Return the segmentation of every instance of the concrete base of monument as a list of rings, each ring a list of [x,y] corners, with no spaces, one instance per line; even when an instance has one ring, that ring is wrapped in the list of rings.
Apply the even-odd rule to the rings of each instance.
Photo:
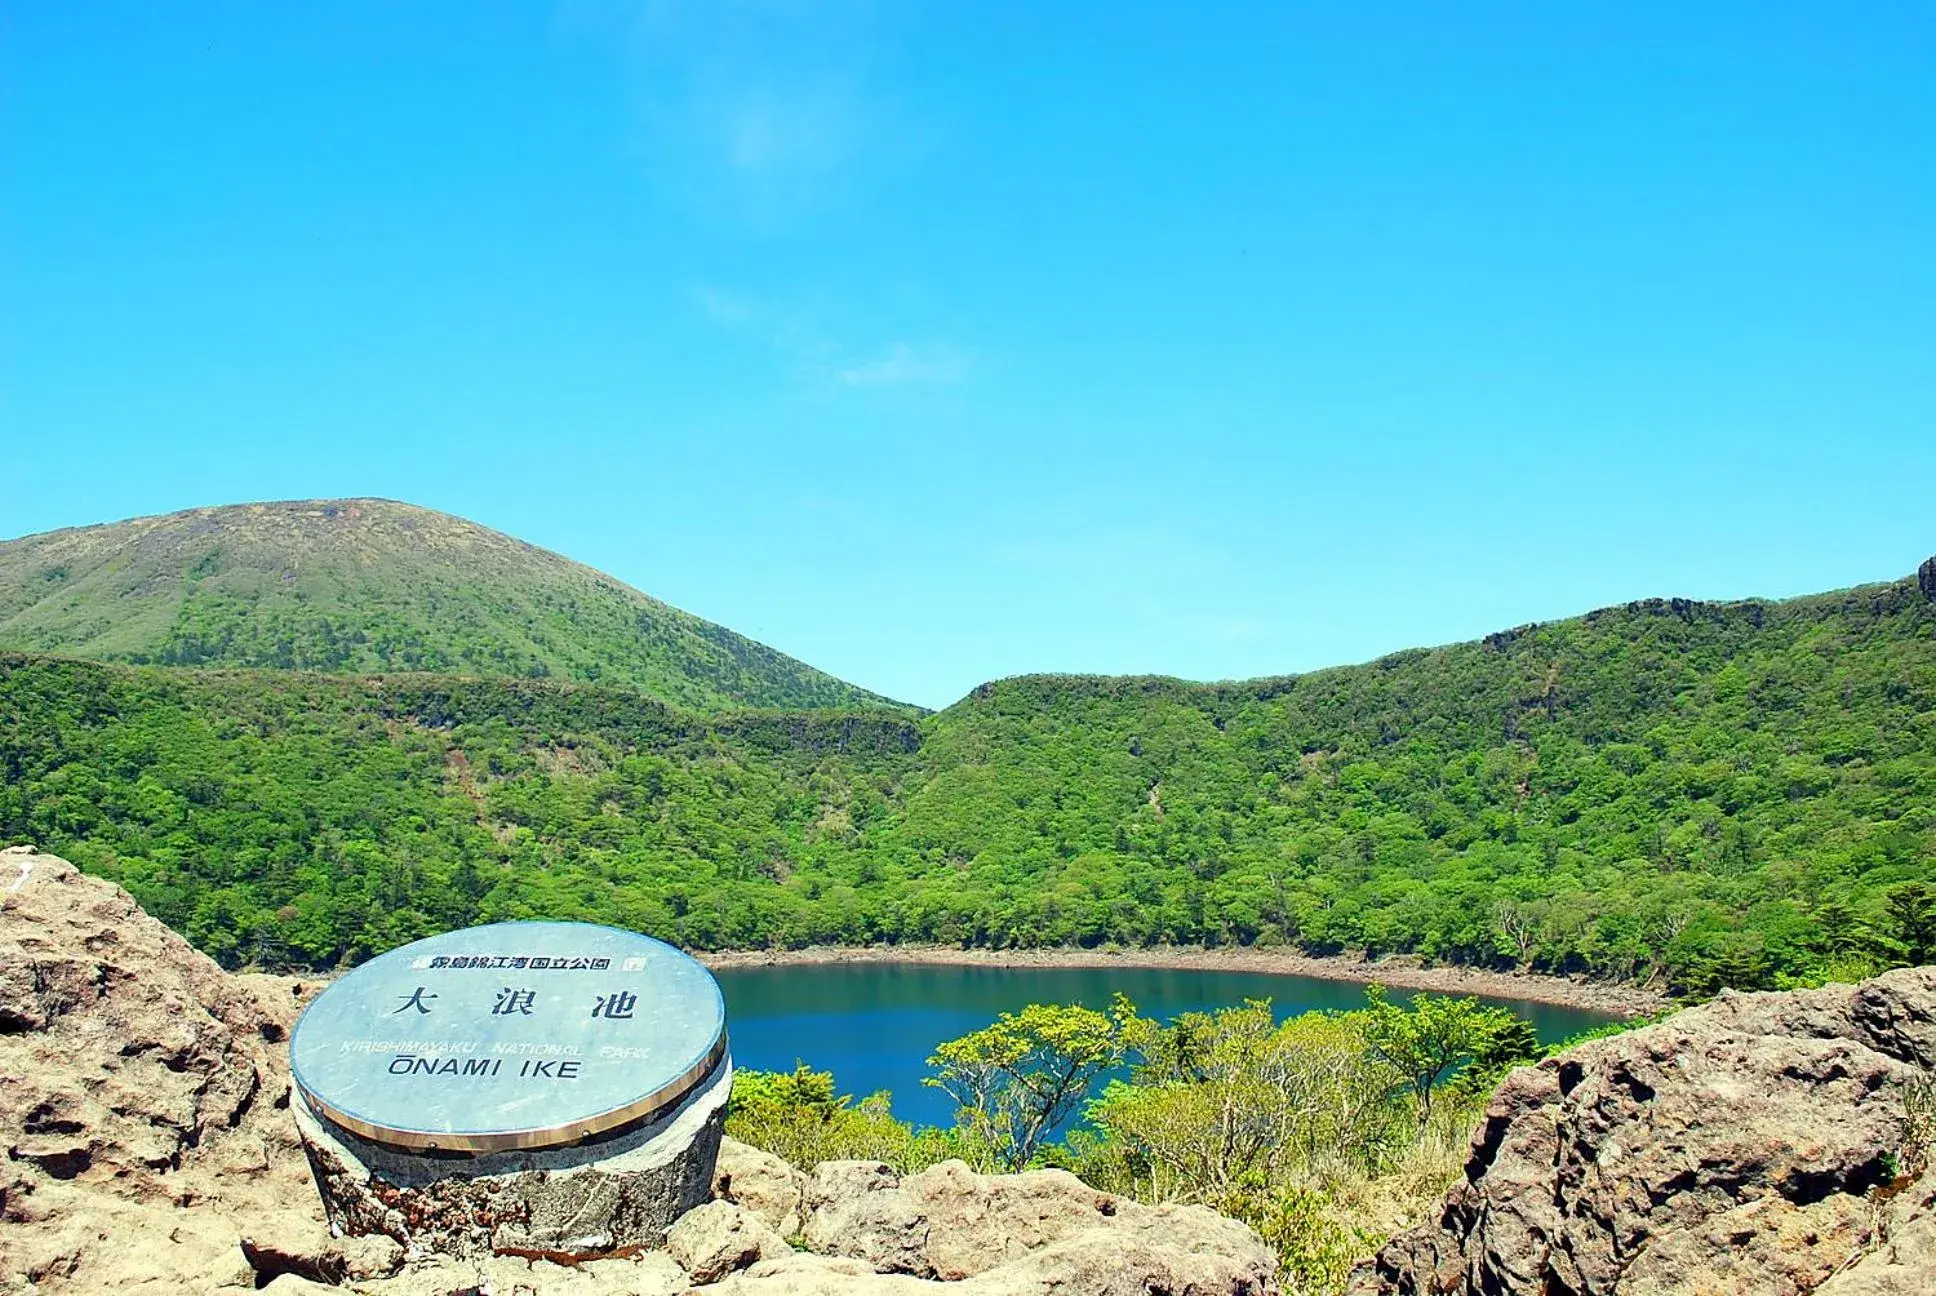
[[[492,1252],[573,1261],[658,1248],[671,1222],[709,1198],[731,1084],[731,1061],[722,1059],[712,1076],[670,1111],[644,1124],[570,1147],[467,1155],[410,1152],[369,1141],[319,1117],[293,1089],[291,1105],[330,1223],[344,1235],[387,1235],[413,1251],[468,1255]]]

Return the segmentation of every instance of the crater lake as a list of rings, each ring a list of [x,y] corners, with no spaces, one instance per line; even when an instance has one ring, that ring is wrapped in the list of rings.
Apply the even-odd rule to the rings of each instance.
[[[1129,996],[1142,1015],[1164,1020],[1186,1011],[1209,1010],[1267,997],[1280,1018],[1311,1010],[1347,1010],[1364,1004],[1364,987],[1356,983],[1284,974],[1168,968],[999,967],[909,963],[858,962],[727,967],[714,971],[726,997],[733,1064],[742,1069],[789,1071],[799,1062],[833,1073],[838,1091],[859,1098],[888,1089],[896,1116],[923,1125],[951,1125],[954,1111],[948,1095],[922,1083],[933,1047],[991,1023],[1000,1012],[1018,1010],[1030,1003],[1075,1003],[1106,1009],[1117,991]],[[1531,1020],[1542,1041],[1554,1042],[1614,1019],[1608,1013],[1489,996],[1485,1001],[1510,1008]],[[1408,1000],[1410,992],[1393,990],[1393,999]]]

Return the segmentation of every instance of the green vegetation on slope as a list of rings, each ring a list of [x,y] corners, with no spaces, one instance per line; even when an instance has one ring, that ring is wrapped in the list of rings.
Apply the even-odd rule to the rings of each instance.
[[[1936,610],[1914,580],[1782,603],[1648,603],[1308,676],[1208,687],[1157,679],[1021,678],[987,685],[945,712],[683,714],[626,689],[531,682],[144,669],[24,657],[0,658],[0,838],[36,841],[128,886],[145,905],[224,961],[328,965],[468,921],[540,915],[611,921],[701,948],[920,940],[977,945],[1292,943],[1317,952],[1359,949],[1649,981],[1696,994],[1936,957]]]
[[[552,677],[623,684],[689,709],[895,705],[748,639],[648,597],[599,572],[462,519],[394,502],[363,499],[230,506],[65,530],[0,543],[0,648],[136,663],[346,672],[426,671],[494,676]]]

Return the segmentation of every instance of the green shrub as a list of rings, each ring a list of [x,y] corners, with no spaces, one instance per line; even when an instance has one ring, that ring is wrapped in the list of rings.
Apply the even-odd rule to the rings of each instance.
[[[803,1063],[790,1072],[736,1071],[725,1125],[728,1136],[771,1152],[801,1169],[810,1169],[823,1160],[858,1159],[883,1161],[906,1173],[951,1156],[949,1133],[931,1130],[918,1131],[892,1115],[889,1094],[883,1090],[856,1103],[850,1095],[836,1095],[832,1073],[812,1069]]]

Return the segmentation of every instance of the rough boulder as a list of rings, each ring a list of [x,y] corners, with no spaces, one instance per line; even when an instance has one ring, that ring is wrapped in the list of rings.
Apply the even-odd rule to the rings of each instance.
[[[138,908],[122,889],[82,875],[65,861],[19,849],[0,852],[0,1172],[0,1280],[31,1290],[180,1291],[254,1287],[259,1275],[292,1272],[331,1280],[389,1272],[398,1260],[393,1247],[341,1243],[328,1235],[287,1113],[288,1079],[282,1048],[306,987],[281,978],[230,976]]]
[[[1654,1026],[1585,1045],[1507,1078],[1473,1134],[1464,1182],[1447,1195],[1435,1222],[1400,1235],[1353,1275],[1353,1296],[1436,1294],[1627,1296],[1738,1292],[1846,1296],[1936,1292],[1936,1173],[1927,1162],[1936,1122],[1936,968],[1895,971],[1865,984],[1794,993],[1730,994]]]

